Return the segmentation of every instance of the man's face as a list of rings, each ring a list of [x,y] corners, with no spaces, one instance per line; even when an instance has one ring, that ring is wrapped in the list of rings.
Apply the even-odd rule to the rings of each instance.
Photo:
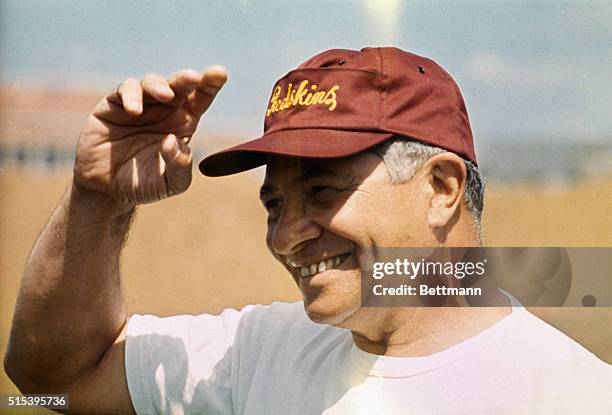
[[[272,157],[267,166],[266,176],[261,191],[261,199],[268,212],[267,245],[271,252],[289,271],[303,294],[306,310],[311,319],[318,322],[351,327],[351,321],[359,316],[361,298],[360,293],[361,279],[360,258],[363,248],[378,246],[383,247],[425,246],[427,232],[426,209],[423,181],[419,174],[404,184],[392,185],[381,158],[371,153],[362,153],[348,158],[320,160],[282,157]]]

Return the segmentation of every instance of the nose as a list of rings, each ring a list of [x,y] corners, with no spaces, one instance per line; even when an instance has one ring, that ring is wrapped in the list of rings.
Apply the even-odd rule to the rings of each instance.
[[[316,239],[321,235],[322,231],[321,227],[307,215],[304,207],[297,204],[286,204],[283,208],[280,216],[276,222],[269,222],[267,239],[269,247],[274,253],[286,256],[297,253],[308,241]]]

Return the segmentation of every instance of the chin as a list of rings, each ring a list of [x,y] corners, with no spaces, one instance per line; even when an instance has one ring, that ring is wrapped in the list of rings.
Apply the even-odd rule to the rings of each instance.
[[[321,324],[327,324],[337,326],[342,326],[342,323],[352,315],[360,308],[360,304],[355,305],[338,303],[337,301],[325,301],[328,299],[321,298],[317,298],[312,301],[308,301],[304,297],[304,304],[305,310],[309,318],[314,322]]]

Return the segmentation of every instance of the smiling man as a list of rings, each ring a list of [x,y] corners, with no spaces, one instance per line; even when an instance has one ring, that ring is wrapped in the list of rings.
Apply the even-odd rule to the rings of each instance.
[[[223,68],[213,66],[202,74],[184,70],[167,79],[151,74],[142,80],[128,79],[96,106],[78,141],[73,183],[34,247],[24,273],[6,358],[5,369],[22,391],[33,393],[69,393],[72,413],[349,414],[444,414],[605,413],[611,409],[606,394],[612,385],[611,369],[585,349],[523,309],[510,297],[497,293],[491,308],[449,307],[462,304],[462,298],[446,297],[442,307],[363,307],[361,294],[365,252],[382,247],[479,247],[483,192],[467,112],[454,80],[434,61],[393,48],[366,48],[361,51],[331,50],[315,56],[279,80],[272,90],[262,137],[212,155],[199,163],[201,172],[210,176],[227,175],[266,165],[266,176],[259,195],[268,213],[267,244],[272,255],[283,264],[303,294],[303,303],[248,306],[239,311],[228,309],[218,316],[127,316],[120,286],[119,257],[136,206],[184,192],[191,182],[192,159],[188,144],[199,120],[227,78]]]

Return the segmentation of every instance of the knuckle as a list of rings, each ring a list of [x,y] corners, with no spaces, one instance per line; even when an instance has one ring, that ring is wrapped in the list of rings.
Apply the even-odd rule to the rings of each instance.
[[[124,95],[128,95],[133,92],[135,87],[139,86],[139,81],[135,78],[127,78],[127,79],[117,86],[116,90],[119,94]]]
[[[199,77],[199,72],[192,68],[187,68],[189,69],[185,69],[179,72],[177,75],[185,77],[195,78]]]
[[[140,83],[139,82],[136,78],[132,77],[128,77],[121,85],[122,86],[128,86],[136,84]]]
[[[190,136],[194,133],[195,129],[191,126],[187,125],[182,125],[177,128],[174,132],[177,136],[182,137]]]

